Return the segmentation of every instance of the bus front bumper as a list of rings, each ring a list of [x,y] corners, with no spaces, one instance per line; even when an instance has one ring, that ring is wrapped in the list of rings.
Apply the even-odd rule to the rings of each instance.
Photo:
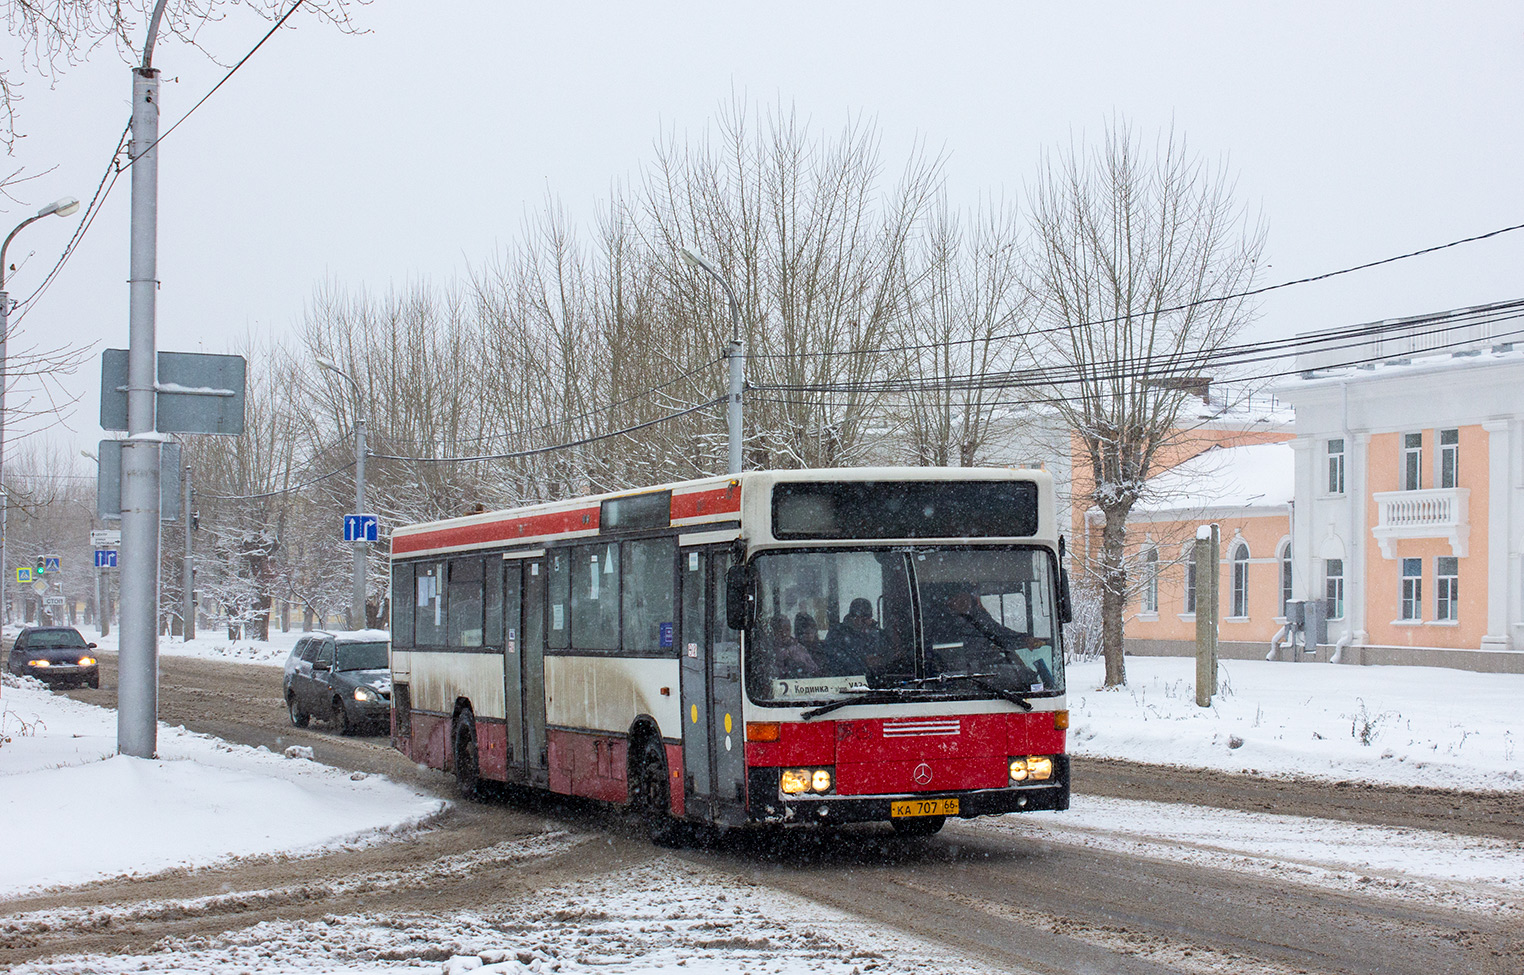
[[[958,799],[958,819],[1017,812],[1069,809],[1070,800],[1068,756],[1055,756],[1053,779],[1047,782],[996,789],[915,793],[899,795],[842,796],[831,794],[820,796],[784,796],[778,789],[779,768],[750,768],[748,780],[748,819],[756,823],[838,824],[862,822],[888,822],[892,820],[892,806],[899,802],[950,799]]]

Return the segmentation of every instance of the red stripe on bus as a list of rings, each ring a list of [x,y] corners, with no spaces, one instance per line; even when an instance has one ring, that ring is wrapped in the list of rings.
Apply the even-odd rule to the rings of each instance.
[[[675,521],[707,515],[740,511],[740,487],[736,485],[712,490],[700,491],[674,495],[671,500],[671,519]]]
[[[392,551],[394,555],[430,550],[510,541],[526,537],[552,535],[594,529],[599,526],[599,507],[516,517],[494,521],[444,528],[433,531],[393,536]]]

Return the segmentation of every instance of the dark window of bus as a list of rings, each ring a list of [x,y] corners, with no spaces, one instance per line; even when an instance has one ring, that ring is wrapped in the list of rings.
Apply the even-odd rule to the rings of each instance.
[[[414,646],[414,614],[415,600],[413,566],[409,564],[393,564],[392,569],[391,589],[392,594],[391,637],[393,646],[407,648]]]
[[[548,649],[568,649],[571,644],[569,593],[573,555],[573,549],[561,549],[549,553],[547,575],[549,615],[546,643]]]
[[[675,605],[674,576],[677,541],[671,537],[626,542],[622,543],[623,571],[623,648],[625,652],[670,654],[674,653]]]
[[[618,543],[605,543],[591,546],[579,546],[571,550],[571,635],[573,649],[612,651],[619,648],[619,599],[620,587]]]
[[[499,648],[503,647],[503,560],[497,556],[489,556],[485,563],[484,594],[484,615],[483,642],[486,646]]]
[[[1037,533],[1037,485],[1031,481],[927,482],[785,482],[774,485],[772,507],[774,537],[783,539],[1027,537]]]
[[[664,491],[608,500],[601,503],[599,527],[602,532],[627,531],[669,527],[671,522],[671,491]]]
[[[449,564],[449,588],[447,596],[447,645],[454,647],[481,647],[483,642],[483,564],[481,558],[452,559]]]
[[[415,646],[424,647],[445,645],[444,608],[445,595],[442,584],[443,566],[440,562],[415,565]]]

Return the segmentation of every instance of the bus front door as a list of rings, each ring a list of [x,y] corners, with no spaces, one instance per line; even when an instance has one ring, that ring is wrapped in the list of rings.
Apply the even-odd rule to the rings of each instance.
[[[544,667],[546,571],[543,558],[525,559],[523,573],[523,621],[521,655],[523,696],[524,748],[528,783],[543,788],[549,787],[545,724],[546,720]]]
[[[713,611],[710,616],[709,695],[715,822],[738,826],[746,822],[745,732],[742,709],[741,634],[727,626],[725,574],[732,562],[729,551],[721,550],[712,554],[708,581]]]
[[[745,822],[745,733],[741,709],[741,675],[739,635],[726,626],[724,577],[731,560],[727,551],[691,549],[682,552],[681,680],[685,802],[688,818],[735,826]]]

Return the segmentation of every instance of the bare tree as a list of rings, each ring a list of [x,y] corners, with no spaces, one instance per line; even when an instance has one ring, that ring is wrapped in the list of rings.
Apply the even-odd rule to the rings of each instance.
[[[1253,319],[1254,305],[1239,295],[1253,283],[1264,230],[1234,199],[1234,184],[1224,165],[1205,162],[1172,130],[1159,136],[1151,150],[1124,120],[1113,119],[1099,147],[1080,143],[1043,160],[1031,194],[1032,239],[1025,279],[1038,331],[1033,352],[1055,380],[1048,391],[1075,440],[1074,503],[1079,513],[1097,507],[1104,518],[1098,545],[1084,547],[1084,569],[1093,574],[1102,598],[1102,638],[1108,687],[1125,683],[1122,622],[1128,588],[1125,543],[1126,518],[1168,447],[1180,437],[1182,409],[1211,357]]]

